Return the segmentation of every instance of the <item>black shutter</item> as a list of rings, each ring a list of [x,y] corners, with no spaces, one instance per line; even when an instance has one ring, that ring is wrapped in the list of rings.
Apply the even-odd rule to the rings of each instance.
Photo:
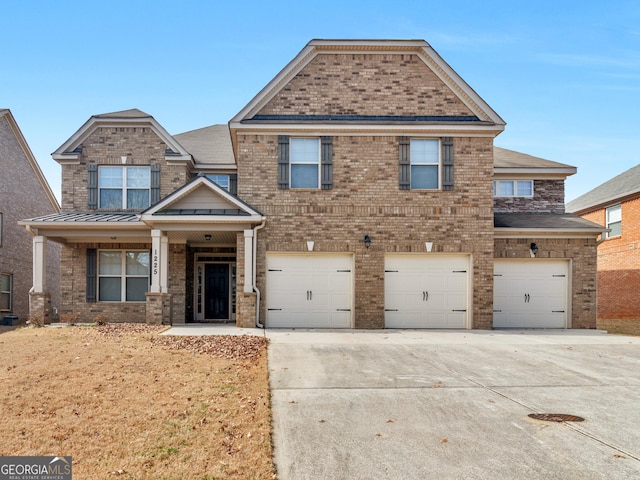
[[[229,177],[229,192],[233,195],[237,195],[238,179],[238,175],[236,174],[230,174]]]
[[[399,190],[409,190],[411,185],[410,180],[410,141],[409,137],[399,137]]]
[[[98,209],[98,166],[95,164],[88,164],[88,209]]]
[[[278,135],[278,189],[289,189],[289,135]]]
[[[333,145],[331,136],[323,136],[321,139],[321,188],[324,190],[328,190],[332,189],[333,183],[332,176],[333,178]]]
[[[95,303],[97,300],[96,296],[97,282],[97,249],[86,249],[86,303]]]
[[[442,167],[441,178],[442,190],[453,190],[454,184],[454,169],[453,146],[453,137],[444,137],[442,140]]]
[[[152,206],[160,201],[160,164],[151,164],[150,187],[151,188],[150,195],[150,202]]]

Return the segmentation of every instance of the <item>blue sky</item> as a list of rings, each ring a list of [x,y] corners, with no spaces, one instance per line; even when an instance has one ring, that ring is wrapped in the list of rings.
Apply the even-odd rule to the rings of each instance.
[[[10,108],[56,195],[60,196],[60,167],[49,156],[92,115],[137,107],[153,116],[172,134],[228,121],[313,38],[425,39],[507,123],[506,130],[496,140],[495,145],[576,166],[579,172],[566,181],[566,200],[571,200],[608,179],[640,163],[640,137],[636,121],[640,107],[640,3],[636,0],[611,0],[607,2],[540,0],[535,2],[509,1],[332,1],[315,2],[263,1],[225,2],[199,0],[165,1],[22,1],[0,0],[0,108]]]

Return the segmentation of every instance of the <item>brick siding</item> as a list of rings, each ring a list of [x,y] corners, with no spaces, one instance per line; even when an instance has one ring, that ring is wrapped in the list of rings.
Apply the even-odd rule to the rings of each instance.
[[[596,280],[597,265],[596,258],[596,239],[538,238],[532,237],[530,238],[507,239],[495,238],[495,250],[494,254],[496,259],[519,259],[530,258],[529,247],[530,243],[537,243],[539,250],[536,256],[537,259],[571,259],[571,290],[570,294],[571,304],[571,311],[570,328],[596,328],[597,293]]]
[[[598,247],[598,319],[640,319],[640,297],[638,293],[640,286],[640,198],[635,198],[622,203],[622,226],[621,235],[604,240]],[[606,209],[602,208],[581,216],[606,227]]]
[[[565,194],[564,180],[534,180],[533,188],[534,192],[533,198],[517,197],[496,197],[494,200],[494,208],[496,213],[552,213],[561,214],[565,212],[564,200]]]
[[[455,138],[454,143],[454,190],[445,192],[398,190],[398,136],[333,137],[334,162],[333,190],[277,190],[277,136],[261,135],[239,135],[239,196],[267,216],[266,228],[258,232],[257,283],[262,292],[262,299],[266,298],[265,271],[266,251],[297,252],[306,251],[306,240],[315,240],[314,252],[349,252],[355,254],[355,328],[382,328],[384,324],[384,254],[399,252],[425,252],[424,241],[434,242],[434,252],[473,254],[473,328],[492,328],[493,279],[492,140],[485,138]],[[371,235],[372,244],[368,251],[363,245],[364,234]],[[261,318],[265,315],[265,301],[261,305]]]

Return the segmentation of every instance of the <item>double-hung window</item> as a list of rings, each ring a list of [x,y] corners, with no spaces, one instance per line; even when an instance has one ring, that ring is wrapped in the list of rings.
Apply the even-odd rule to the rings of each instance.
[[[230,190],[230,180],[229,175],[207,175],[207,179],[208,178],[214,182],[219,186],[228,191]]]
[[[494,184],[494,197],[533,197],[533,180],[498,180],[493,182]]]
[[[616,205],[606,209],[606,228],[611,230],[607,234],[607,238],[615,237],[621,235],[621,230],[622,216],[621,205]]]
[[[440,141],[433,139],[412,139],[410,145],[410,161],[411,189],[431,189],[435,190],[439,188],[440,152]]]
[[[5,312],[10,312],[12,308],[12,274],[0,273],[0,311]]]
[[[99,208],[104,209],[134,209],[139,210],[146,209],[150,204],[150,167],[143,166],[139,167],[104,166],[100,166],[98,174],[99,178],[98,182],[99,192]]]
[[[290,188],[319,188],[320,184],[320,138],[290,138]]]
[[[108,302],[132,302],[145,301],[149,283],[149,271],[150,255],[149,251],[125,250],[99,250],[98,255],[98,300]]]

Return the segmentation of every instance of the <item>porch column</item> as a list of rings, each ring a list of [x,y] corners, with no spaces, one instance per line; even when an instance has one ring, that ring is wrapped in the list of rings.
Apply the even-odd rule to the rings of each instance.
[[[33,260],[32,264],[33,274],[33,285],[29,293],[29,320],[32,325],[41,327],[50,322],[51,302],[51,296],[46,290],[46,248],[47,238],[36,234],[33,238]]]
[[[33,286],[31,290],[32,293],[44,293],[46,290],[46,237],[38,235],[33,237]]]
[[[169,247],[168,236],[164,235],[160,237],[160,287],[162,293],[169,293],[168,282],[169,258]]]
[[[253,240],[254,232],[252,229],[244,230],[244,292],[249,293],[253,292],[253,265],[254,261],[253,256]]]
[[[151,293],[159,293],[166,292],[166,287],[167,271],[166,273],[168,251],[167,242],[167,238],[163,236],[163,232],[160,230],[151,230],[152,244],[151,275]]]

